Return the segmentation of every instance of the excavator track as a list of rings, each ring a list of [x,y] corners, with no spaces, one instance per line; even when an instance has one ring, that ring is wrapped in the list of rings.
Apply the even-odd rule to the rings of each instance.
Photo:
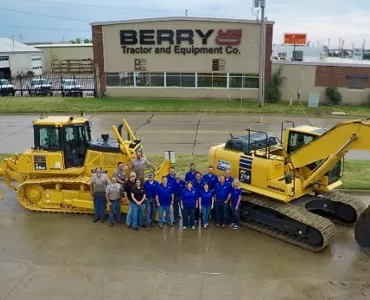
[[[84,176],[77,176],[75,177],[48,177],[25,180],[21,185],[20,183],[17,194],[19,203],[25,208],[32,211],[54,213],[89,214],[93,213],[93,202],[86,197],[80,198],[84,195],[89,194],[90,177]],[[83,202],[85,207],[79,207],[73,204],[81,201]],[[80,188],[76,190],[72,188],[77,186]]]
[[[365,203],[359,198],[355,196],[343,193],[344,192],[336,191],[331,191],[323,195],[324,197],[328,198],[332,201],[344,204],[350,206],[356,213],[356,219],[351,222],[352,223],[338,222],[338,223],[346,226],[350,226],[354,225],[357,220],[362,213],[364,212],[367,207]]]
[[[331,191],[326,193],[322,194],[317,197],[312,196],[306,197],[306,201],[305,205],[306,209],[312,212],[329,219],[333,222],[340,225],[349,227],[353,226],[358,218],[366,208],[366,204],[357,197],[338,191]]]
[[[291,244],[295,245],[311,252],[319,252],[332,243],[336,235],[337,231],[335,224],[327,219],[312,213],[301,207],[288,203],[283,203],[267,197],[255,194],[244,194],[242,204],[240,210],[242,220],[241,225]]]

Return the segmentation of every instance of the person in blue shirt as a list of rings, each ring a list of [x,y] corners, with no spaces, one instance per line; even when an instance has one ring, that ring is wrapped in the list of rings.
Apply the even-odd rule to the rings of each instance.
[[[167,176],[168,183],[169,183],[172,187],[176,179],[176,172],[174,167],[170,167],[170,171],[168,175]]]
[[[197,192],[199,198],[200,193],[203,189],[203,186],[204,180],[203,180],[200,172],[196,172],[195,176],[195,180],[192,181],[193,187]],[[199,222],[197,221],[200,219],[201,215],[199,208],[200,207],[198,207],[195,212],[195,222]]]
[[[190,225],[193,230],[195,230],[195,225],[194,221],[195,210],[198,206],[198,196],[196,191],[193,187],[192,182],[188,181],[186,184],[186,188],[183,191],[180,198],[181,202],[181,206],[183,215],[183,230],[187,230],[185,229]],[[189,223],[189,219],[190,217],[190,221]]]
[[[218,177],[214,174],[214,170],[212,166],[209,166],[208,169],[208,173],[203,176],[203,180],[208,183],[209,189],[213,191],[216,184],[218,181]]]
[[[199,197],[199,207],[201,211],[202,220],[202,224],[205,230],[209,227],[208,221],[210,216],[211,210],[212,208],[213,210],[214,202],[214,193],[210,188],[209,190],[209,185],[206,181],[203,185],[203,190],[200,192]]]
[[[146,227],[148,231],[150,227],[150,226],[155,227],[156,205],[156,199],[155,201],[157,186],[158,188],[159,182],[155,180],[154,181],[154,176],[153,172],[148,174],[148,179],[144,184],[144,188],[146,193],[146,197],[147,199],[145,204],[146,206]]]
[[[229,202],[231,195],[231,186],[225,182],[225,178],[222,174],[220,177],[219,175],[219,181],[220,182],[216,183],[214,193],[215,191],[215,199],[216,221],[216,227],[219,227],[222,222],[222,228],[225,228],[225,225],[227,225],[229,220]]]
[[[162,230],[163,226],[163,216],[165,212],[166,218],[166,223],[172,227],[173,227],[173,224],[171,218],[171,209],[170,209],[173,204],[174,200],[174,194],[173,194],[171,185],[169,184],[166,176],[163,176],[160,184],[158,185],[156,193],[156,201],[157,205],[159,208],[159,226]]]
[[[185,188],[185,181],[181,180],[180,176],[176,175],[176,179],[174,183],[172,185],[174,196],[173,215],[174,213],[174,223],[176,223],[181,219],[180,216],[179,212],[180,208],[180,197],[182,192]]]
[[[230,206],[232,211],[233,217],[233,222],[230,226],[234,229],[238,229],[240,225],[240,213],[239,211],[242,194],[242,191],[239,186],[239,180],[235,179],[232,184],[231,197],[231,201]]]
[[[185,175],[185,182],[191,181],[191,182],[195,180],[196,178],[195,179],[196,170],[195,165],[194,163],[190,163],[190,169]]]
[[[227,169],[225,172],[225,181],[231,188],[232,183],[234,180],[235,179],[231,176],[231,172],[230,169]]]

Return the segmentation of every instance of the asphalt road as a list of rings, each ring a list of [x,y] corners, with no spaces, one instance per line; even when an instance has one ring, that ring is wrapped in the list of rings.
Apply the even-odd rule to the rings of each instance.
[[[228,114],[182,113],[118,113],[116,114],[101,114],[88,116],[92,123],[93,139],[100,138],[102,133],[110,133],[112,137],[111,125],[118,125],[122,118],[126,118],[132,128],[136,133],[137,137],[141,138],[146,154],[161,154],[168,150],[172,150],[178,153],[199,154],[207,154],[209,147],[226,141],[231,133],[236,136],[245,134],[247,127],[254,130],[265,131],[280,138],[281,121],[292,120],[297,125],[312,125],[328,129],[340,122],[349,119],[331,118],[310,118],[290,116],[286,117],[282,116],[232,115]],[[40,115],[0,115],[0,153],[6,153],[21,152],[33,145],[32,120],[37,119]],[[370,159],[370,152],[352,151],[346,156],[350,159]]]

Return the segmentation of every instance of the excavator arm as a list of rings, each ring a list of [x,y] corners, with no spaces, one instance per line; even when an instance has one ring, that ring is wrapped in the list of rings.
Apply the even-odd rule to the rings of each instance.
[[[310,164],[314,162],[327,159],[334,154],[338,156],[346,153],[350,150],[361,150],[370,151],[370,121],[366,120],[356,120],[352,121],[344,122],[334,126],[334,127],[292,153],[287,159],[287,161],[293,164],[296,169]]]

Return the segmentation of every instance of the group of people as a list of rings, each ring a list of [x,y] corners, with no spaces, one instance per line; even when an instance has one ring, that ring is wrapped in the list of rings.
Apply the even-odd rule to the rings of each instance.
[[[175,168],[171,167],[168,175],[161,178],[161,182],[156,181],[154,177],[154,167],[139,151],[136,158],[127,167],[120,161],[110,180],[101,168],[97,168],[91,180],[91,193],[94,199],[94,222],[100,221],[105,223],[106,205],[110,205],[109,225],[113,226],[115,217],[118,223],[122,223],[121,208],[121,199],[123,195],[128,200],[128,211],[125,225],[137,231],[141,225],[149,231],[151,227],[155,227],[155,218],[158,208],[159,216],[158,227],[163,228],[165,223],[171,227],[182,219],[183,231],[189,227],[195,230],[195,223],[200,222],[204,229],[208,228],[212,210],[215,210],[216,227],[224,228],[229,225],[234,229],[238,229],[240,224],[240,208],[242,192],[239,186],[239,180],[232,178],[229,170],[225,170],[225,175],[215,176],[213,166],[208,166],[208,172],[202,176],[196,169],[194,164],[190,163],[190,169],[183,179],[177,174]],[[144,180],[144,172],[147,167],[151,169],[147,180]],[[127,168],[131,171],[126,179]]]

